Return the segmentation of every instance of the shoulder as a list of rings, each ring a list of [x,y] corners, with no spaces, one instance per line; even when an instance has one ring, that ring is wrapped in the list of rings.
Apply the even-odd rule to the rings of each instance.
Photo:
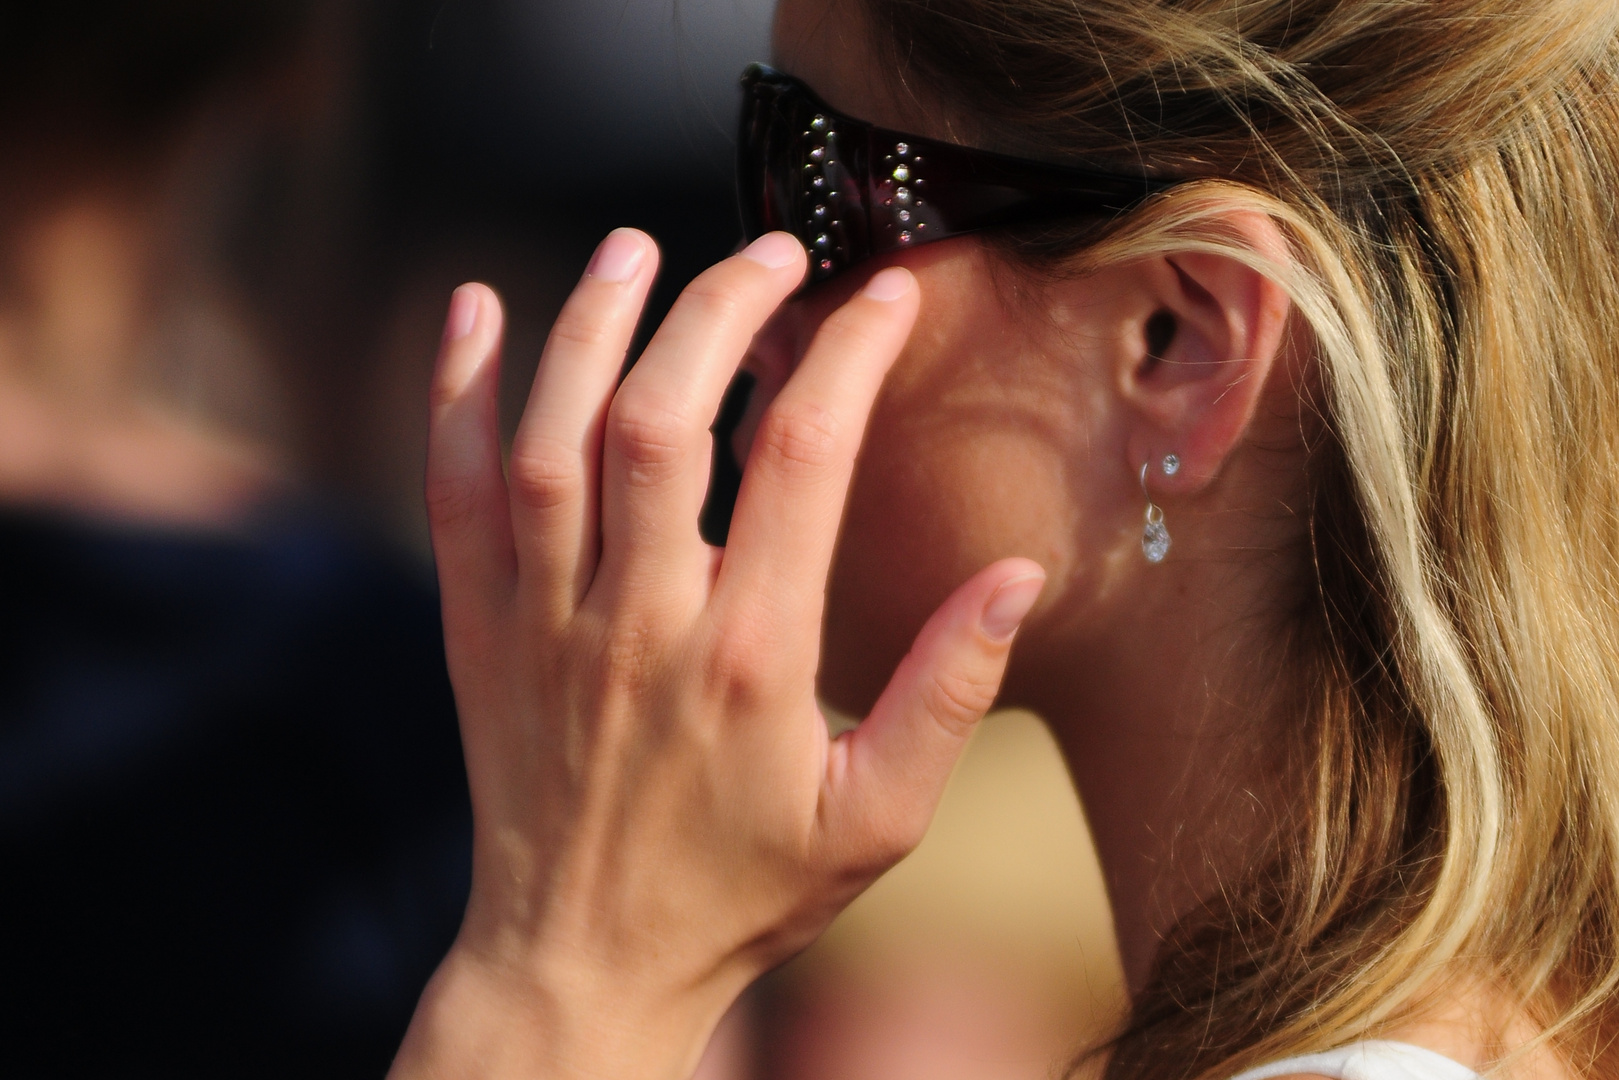
[[[1543,1030],[1518,996],[1490,980],[1477,976],[1456,978],[1442,985],[1426,1007],[1414,1011],[1413,1019],[1387,1035],[1393,1046],[1407,1046],[1430,1061],[1453,1062],[1465,1067],[1467,1078],[1490,1074],[1507,1058],[1512,1058],[1511,1074],[1537,1080],[1574,1080],[1579,1074],[1553,1046],[1538,1041]]]
[[[1420,1046],[1385,1040],[1367,1040],[1348,1044],[1331,1050],[1277,1061],[1241,1074],[1232,1080],[1477,1080],[1477,1073],[1455,1060]]]

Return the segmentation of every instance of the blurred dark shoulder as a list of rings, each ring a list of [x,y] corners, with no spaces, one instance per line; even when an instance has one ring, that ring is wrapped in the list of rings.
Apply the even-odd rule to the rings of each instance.
[[[0,894],[1,1043],[12,1066],[27,1064],[30,1075],[256,1074],[295,1068],[302,1075],[381,1075],[420,990],[457,927],[469,867],[467,800],[434,594],[423,568],[410,566],[308,512],[285,514],[233,533],[178,530],[0,509],[0,851],[9,884]]]
[[[0,762],[0,807],[11,808],[25,791],[71,797],[75,769],[87,776],[161,748],[169,739],[194,737],[223,710],[259,717],[274,708],[291,708],[274,723],[281,732],[308,727],[316,715],[343,713],[353,720],[329,728],[332,739],[403,735],[413,722],[440,727],[453,712],[443,660],[436,596],[429,570],[314,513],[299,510],[263,517],[252,527],[218,531],[105,521],[46,511],[0,507],[0,731],[9,745]],[[57,769],[44,745],[30,749],[14,741],[37,724],[62,746]],[[387,756],[387,748],[367,747],[368,757]]]

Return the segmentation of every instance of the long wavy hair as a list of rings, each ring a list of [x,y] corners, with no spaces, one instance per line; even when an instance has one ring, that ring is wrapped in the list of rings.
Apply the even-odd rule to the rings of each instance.
[[[1108,1058],[1111,1077],[1215,1078],[1261,1062],[1373,1036],[1421,1007],[1447,978],[1480,978],[1528,1007],[1550,1044],[1576,1072],[1619,1076],[1619,795],[1619,3],[1609,0],[862,0],[899,76],[1002,150],[1198,177],[1110,226],[1014,239],[1012,247],[1079,272],[1171,250],[1219,252],[1261,268],[1286,288],[1312,338],[1324,435],[1311,451],[1308,547],[1312,599],[1297,617],[1287,653],[1304,695],[1290,750],[1296,796],[1251,866],[1176,925]],[[1286,265],[1269,263],[1220,226],[1234,208],[1270,214],[1293,245]]]

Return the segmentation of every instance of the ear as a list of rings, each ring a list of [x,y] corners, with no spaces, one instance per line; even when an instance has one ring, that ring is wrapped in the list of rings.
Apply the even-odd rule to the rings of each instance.
[[[1125,339],[1129,344],[1121,356],[1118,374],[1121,394],[1133,413],[1127,449],[1133,471],[1143,462],[1153,463],[1154,485],[1184,492],[1199,490],[1212,479],[1248,429],[1285,345],[1291,303],[1279,285],[1243,262],[1225,255],[1192,252],[1168,254],[1143,267],[1144,297]],[[1222,223],[1249,248],[1275,261],[1285,260],[1287,248],[1280,231],[1267,216],[1251,213],[1234,213]],[[1163,476],[1157,464],[1173,452],[1183,464],[1174,478]]]

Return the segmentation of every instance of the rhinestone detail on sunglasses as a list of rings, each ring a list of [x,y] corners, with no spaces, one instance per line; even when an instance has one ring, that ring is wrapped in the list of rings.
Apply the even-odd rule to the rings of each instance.
[[[880,128],[830,109],[803,81],[754,63],[742,75],[745,94],[737,158],[740,208],[747,240],[779,228],[797,236],[811,254],[811,280],[823,281],[869,257],[983,229],[1084,215],[1114,217],[1180,181],[1055,166]]]

